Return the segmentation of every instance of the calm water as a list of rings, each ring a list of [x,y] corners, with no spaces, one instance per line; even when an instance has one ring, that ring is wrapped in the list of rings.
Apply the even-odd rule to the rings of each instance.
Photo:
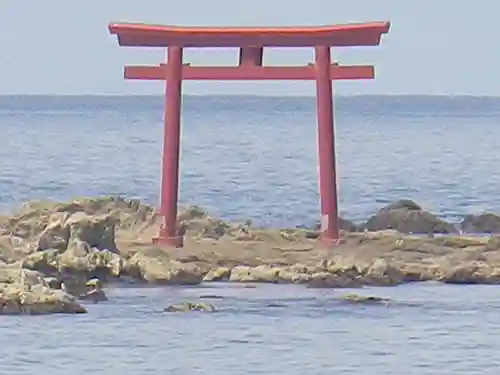
[[[5,318],[0,320],[0,372],[12,375],[42,373],[50,367],[52,374],[146,374],[159,372],[177,374],[399,374],[497,374],[500,336],[500,289],[485,286],[465,287],[437,286],[433,284],[373,290],[373,293],[422,304],[418,306],[367,307],[341,306],[330,299],[334,291],[315,291],[292,287],[260,287],[254,290],[223,287],[216,291],[198,288],[110,289],[110,302],[90,307],[88,316],[64,317]],[[500,99],[411,97],[405,98],[363,97],[338,100],[337,121],[341,208],[345,216],[360,221],[389,201],[411,197],[444,217],[455,219],[464,214],[489,209],[500,211],[499,179]],[[64,199],[76,196],[122,194],[155,204],[158,200],[162,121],[161,98],[114,98],[0,97],[0,211],[6,211],[28,199]],[[253,219],[260,224],[275,225],[310,224],[316,220],[318,209],[314,100],[308,99],[207,97],[185,99],[181,201],[198,204],[227,219]],[[225,308],[217,314],[162,314],[158,312],[170,302],[205,293],[219,293],[233,298],[216,302]],[[289,308],[266,308],[264,299],[280,300]]]
[[[500,289],[493,287],[464,287],[429,284],[370,290],[366,292],[395,298],[403,304],[386,307],[342,305],[332,299],[339,292],[282,286],[262,286],[256,289],[244,289],[232,287],[212,288],[115,289],[109,292],[110,302],[90,306],[90,313],[84,316],[7,317],[0,319],[2,358],[0,365],[0,373],[12,375],[44,374],[49,368],[52,375],[81,374],[112,375],[183,374],[270,374],[313,375],[336,374],[371,375],[389,374],[394,375],[497,375],[499,366],[500,332],[498,308],[500,304]],[[169,302],[215,293],[231,298],[215,301],[222,311],[215,313],[160,313]],[[279,303],[285,307],[266,307],[270,302]],[[418,306],[405,306],[404,302],[413,302]]]
[[[337,121],[341,208],[345,216],[361,221],[386,203],[399,198],[412,198],[441,215],[452,217],[485,209],[500,210],[499,174],[500,99],[410,97],[406,98],[362,97],[338,100]],[[4,211],[23,201],[38,198],[64,199],[77,195],[123,194],[144,199],[152,203],[158,203],[161,143],[162,139],[162,98],[36,97],[0,97],[0,131],[3,141],[0,150],[0,206]],[[231,219],[251,219],[264,224],[275,225],[312,223],[318,216],[315,107],[314,99],[294,98],[278,98],[190,97],[185,100],[182,160],[181,201],[202,205],[218,215]]]

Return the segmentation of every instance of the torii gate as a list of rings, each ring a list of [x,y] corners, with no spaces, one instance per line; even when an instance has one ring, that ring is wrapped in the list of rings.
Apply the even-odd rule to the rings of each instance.
[[[319,180],[321,211],[321,230],[320,243],[327,247],[337,244],[339,239],[338,206],[332,86],[332,80],[365,79],[374,79],[374,67],[366,65],[342,66],[331,62],[330,47],[375,46],[380,44],[382,34],[388,33],[390,26],[389,21],[316,27],[185,27],[121,23],[108,25],[110,33],[117,35],[120,46],[137,47],[158,47],[167,48],[167,62],[156,66],[126,66],[124,72],[125,79],[166,80],[164,116],[164,131],[160,213],[163,221],[159,234],[153,241],[163,245],[180,247],[184,244],[177,226],[180,144],[182,80],[316,80],[318,136]],[[234,67],[194,66],[183,64],[183,49],[192,47],[239,47],[239,65]],[[263,47],[315,47],[315,63],[302,66],[263,66]]]

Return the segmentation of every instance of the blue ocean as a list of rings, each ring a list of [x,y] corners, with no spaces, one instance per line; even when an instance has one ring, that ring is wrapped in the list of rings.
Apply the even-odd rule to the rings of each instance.
[[[383,307],[347,307],[331,301],[337,291],[312,291],[293,286],[264,286],[247,290],[215,285],[216,293],[227,295],[228,308],[217,314],[168,315],[157,313],[171,301],[207,293],[206,288],[121,288],[109,290],[110,302],[90,307],[87,316],[16,318],[0,319],[0,373],[14,375],[40,373],[107,374],[262,374],[451,375],[497,375],[500,363],[497,355],[500,348],[500,289],[489,286],[440,286],[432,283],[383,289],[373,288],[368,292],[418,304]],[[500,148],[500,98],[409,96],[356,96],[336,99],[336,127],[341,215],[359,223],[383,206],[397,199],[410,198],[446,219],[458,222],[463,215],[489,210],[500,212]],[[163,101],[161,97],[50,96],[4,96],[0,100],[0,212],[7,213],[21,203],[33,199],[65,200],[77,196],[122,195],[158,204],[160,185]],[[253,219],[254,224],[269,226],[311,225],[319,218],[315,98],[284,97],[190,96],[184,98],[180,199],[183,204],[198,204],[213,214],[229,220]],[[287,306],[283,309],[262,309],[271,299]]]

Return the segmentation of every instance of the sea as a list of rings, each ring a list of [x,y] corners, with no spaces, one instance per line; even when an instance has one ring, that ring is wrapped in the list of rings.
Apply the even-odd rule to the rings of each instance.
[[[80,316],[4,317],[0,319],[0,374],[16,375],[49,372],[53,374],[79,374],[265,374],[453,375],[496,375],[500,367],[500,289],[494,286],[448,286],[430,283],[387,288],[367,288],[360,293],[392,298],[394,303],[384,306],[346,305],[335,300],[344,291],[307,289],[297,286],[261,286],[249,290],[230,285],[148,288],[118,286],[108,289],[110,302],[88,306],[89,314]],[[342,216],[359,223],[393,200],[409,198],[447,220],[459,222],[463,216],[486,210],[500,212],[500,98],[454,96],[357,96],[336,98],[336,136],[340,209]],[[2,96],[0,106],[0,213],[10,213],[24,201],[45,199],[62,200],[85,196],[117,195],[140,199],[155,206],[159,202],[161,159],[163,102],[160,96]],[[251,219],[255,225],[278,227],[315,224],[319,216],[315,98],[297,97],[189,96],[184,98],[180,198],[181,204],[196,204],[222,219],[237,221]],[[163,314],[162,309],[172,302],[195,299],[205,294],[219,294],[225,298],[213,302],[221,309],[215,313]]]

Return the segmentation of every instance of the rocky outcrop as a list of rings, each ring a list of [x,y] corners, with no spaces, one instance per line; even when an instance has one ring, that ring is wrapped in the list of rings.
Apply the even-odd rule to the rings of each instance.
[[[217,311],[214,305],[209,303],[199,302],[181,302],[183,303],[173,304],[164,309],[165,312],[187,312],[194,311],[213,312]]]
[[[184,263],[170,259],[165,255],[159,255],[155,257],[137,253],[128,261],[125,272],[127,274],[138,280],[141,280],[149,283],[160,284],[193,285],[201,284],[204,275],[200,267],[195,264],[189,263]]]
[[[341,296],[338,299],[344,302],[359,304],[381,304],[387,306],[391,301],[390,299],[381,297],[371,296],[365,296],[353,293],[349,293]]]
[[[461,224],[461,228],[463,232],[468,233],[500,233],[500,216],[492,213],[486,213],[486,212],[479,215],[469,215],[465,216]]]
[[[228,267],[218,267],[210,269],[205,275],[204,274],[203,281],[208,282],[227,281],[229,278],[231,273],[231,269]]]
[[[424,210],[417,204],[410,200],[400,200],[381,209],[362,226],[369,231],[376,231],[389,229],[393,229],[402,233],[424,234],[435,233],[457,233],[455,226],[440,219],[436,215]]]
[[[79,313],[87,313],[86,309],[78,303],[75,297],[59,289],[51,288],[44,279],[42,274],[35,271],[22,269],[17,267],[4,265],[0,267],[0,315],[32,315],[62,313],[68,314]]]
[[[463,263],[441,269],[439,273],[438,280],[446,283],[455,284],[500,284],[500,264],[494,266],[482,261],[471,261],[469,262]]]
[[[46,279],[45,288],[61,290],[56,281],[61,279],[73,295],[81,296],[75,290],[82,287],[89,278],[96,277],[103,281],[130,278],[141,282],[172,285],[176,284],[195,285],[202,282],[225,281],[240,283],[289,283],[302,284],[311,288],[338,288],[368,285],[396,285],[407,282],[431,280],[460,283],[499,283],[497,270],[500,266],[500,237],[432,236],[412,236],[408,233],[454,233],[455,227],[423,209],[413,201],[402,200],[383,208],[363,226],[364,233],[353,223],[341,220],[342,242],[336,249],[323,250],[316,246],[317,231],[297,228],[287,229],[265,229],[253,227],[250,221],[234,224],[212,217],[195,205],[180,210],[178,222],[185,230],[185,247],[181,249],[167,249],[151,244],[151,237],[157,233],[160,221],[153,208],[137,201],[118,198],[77,199],[69,203],[30,202],[12,216],[0,218],[0,260],[25,271],[23,278]],[[464,221],[461,228],[476,231],[496,232],[496,215],[484,214]],[[13,284],[7,272],[0,271],[0,283]],[[47,277],[54,278],[49,284]]]
[[[360,287],[364,285],[398,285],[405,281],[404,271],[382,259],[377,259],[370,264],[357,264],[341,257],[323,261],[319,265],[311,266],[297,264],[289,266],[274,266],[260,265],[255,267],[243,266],[236,266],[231,269],[217,268],[210,271],[205,278],[205,282],[214,280],[208,275],[223,275],[231,282],[250,283],[255,282],[260,283],[303,284],[310,288],[347,288]]]
[[[49,288],[41,284],[32,286],[18,283],[0,284],[0,315],[35,315],[61,313],[68,314],[81,313],[85,313],[88,311],[76,301],[75,297],[68,294],[62,291]]]

